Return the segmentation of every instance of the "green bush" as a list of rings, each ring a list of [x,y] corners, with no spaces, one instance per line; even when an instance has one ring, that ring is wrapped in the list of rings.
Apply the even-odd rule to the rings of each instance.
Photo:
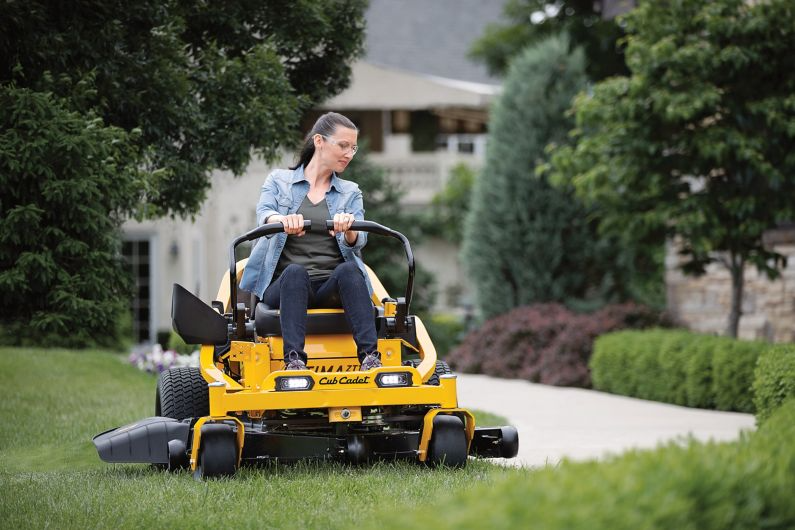
[[[713,354],[721,341],[730,340],[711,336],[706,336],[692,344],[691,354],[688,358],[685,367],[685,384],[687,396],[687,406],[711,409],[715,408],[712,380],[712,366]]]
[[[591,375],[593,388],[601,390],[605,390],[622,395],[635,395],[635,390],[632,384],[632,380],[629,376],[621,377],[622,367],[626,368],[626,362],[629,357],[629,351],[628,344],[632,343],[631,338],[635,331],[619,331],[600,336],[595,340],[593,353],[590,362]]]
[[[438,313],[427,319],[422,319],[433,342],[438,357],[443,358],[452,349],[462,341],[464,329],[464,325],[460,318],[454,315]]]
[[[684,332],[666,332],[663,337],[658,355],[658,363],[660,368],[659,377],[654,378],[656,391],[655,395],[659,396],[660,400],[679,405],[687,405],[686,369],[687,361],[691,355],[691,348],[696,339],[692,334]]]
[[[751,388],[755,364],[759,355],[768,345],[762,342],[742,341],[697,334],[679,330],[654,329],[643,331],[629,331],[606,334],[597,339],[590,365],[594,388],[618,394],[682,405],[746,412],[754,412]]]
[[[761,424],[767,420],[775,409],[781,405],[786,399],[795,397],[795,345],[789,344],[776,346],[767,350],[759,357],[754,376],[753,391],[758,423]]]
[[[752,389],[754,369],[760,353],[770,346],[761,342],[751,342],[732,340],[721,341],[721,346],[715,350],[712,364],[713,392],[715,400],[715,407],[719,410],[731,410],[743,412],[754,412]]]
[[[198,349],[199,349],[200,345],[188,345],[173,329],[170,333],[168,343],[165,349],[175,351],[180,354],[184,354],[187,355]]]
[[[789,400],[756,432],[743,434],[737,442],[671,444],[652,451],[634,451],[604,462],[564,463],[556,467],[546,467],[535,473],[531,479],[513,475],[437,501],[437,505],[391,519],[386,523],[386,528],[405,528],[410,521],[422,521],[425,527],[438,529],[495,528],[536,528],[548,530],[609,529],[613,530],[628,529],[717,530],[759,528],[795,528],[795,505],[791,502],[795,484],[795,444],[790,442],[795,436],[795,400]],[[454,506],[456,509],[439,509],[439,506]]]

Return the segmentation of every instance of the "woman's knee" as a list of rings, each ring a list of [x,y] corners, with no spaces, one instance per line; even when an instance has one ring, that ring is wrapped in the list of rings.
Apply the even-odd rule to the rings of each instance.
[[[342,263],[336,267],[336,272],[340,275],[355,275],[362,276],[361,272],[356,263],[351,261]]]
[[[309,275],[307,269],[303,266],[299,264],[290,264],[283,270],[282,275],[283,281],[300,281],[309,284]]]

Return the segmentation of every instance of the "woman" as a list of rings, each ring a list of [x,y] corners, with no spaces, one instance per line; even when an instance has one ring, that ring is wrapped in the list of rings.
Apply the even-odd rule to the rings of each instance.
[[[339,178],[357,151],[358,128],[342,114],[329,112],[320,117],[306,137],[298,164],[288,170],[276,170],[266,178],[257,207],[258,224],[282,222],[285,232],[259,239],[250,257],[240,284],[241,288],[256,294],[268,307],[279,308],[286,369],[306,369],[307,356],[304,349],[306,329],[306,312],[308,307],[343,307],[354,337],[362,370],[370,370],[381,366],[371,298],[372,289],[359,253],[367,240],[367,233],[350,230],[353,220],[364,220],[363,195],[356,184]],[[334,219],[334,231],[321,230],[327,219]],[[307,232],[303,230],[303,220],[311,220],[313,229]]]

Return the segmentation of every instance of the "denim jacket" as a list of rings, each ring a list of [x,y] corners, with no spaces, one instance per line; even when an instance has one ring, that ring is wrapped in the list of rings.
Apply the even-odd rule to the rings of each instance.
[[[282,169],[273,171],[265,180],[256,210],[258,226],[264,224],[271,215],[280,214],[295,214],[307,195],[310,186],[304,175],[303,166],[294,170]],[[253,293],[261,298],[271,281],[279,259],[286,242],[287,234],[280,233],[258,239],[249,258],[240,283],[240,288]],[[325,199],[331,218],[337,213],[352,213],[356,220],[364,220],[364,212],[362,194],[357,184],[340,178],[333,172],[330,187]],[[361,250],[367,242],[367,232],[359,232],[356,242],[351,247],[344,238],[344,234],[335,234],[344,261],[354,261],[363,273],[369,291],[372,296],[372,288],[361,257]]]

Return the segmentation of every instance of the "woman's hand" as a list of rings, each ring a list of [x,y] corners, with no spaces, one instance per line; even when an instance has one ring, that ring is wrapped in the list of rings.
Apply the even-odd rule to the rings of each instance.
[[[336,213],[333,218],[334,224],[334,230],[328,233],[333,236],[336,233],[344,233],[346,242],[350,245],[353,245],[356,241],[358,236],[358,232],[349,230],[355,219],[353,214],[349,213]]]
[[[275,215],[268,218],[266,222],[280,222],[283,224],[285,233],[289,235],[296,235],[301,238],[306,233],[303,227],[304,223],[304,219],[302,214],[289,214],[287,215]]]

